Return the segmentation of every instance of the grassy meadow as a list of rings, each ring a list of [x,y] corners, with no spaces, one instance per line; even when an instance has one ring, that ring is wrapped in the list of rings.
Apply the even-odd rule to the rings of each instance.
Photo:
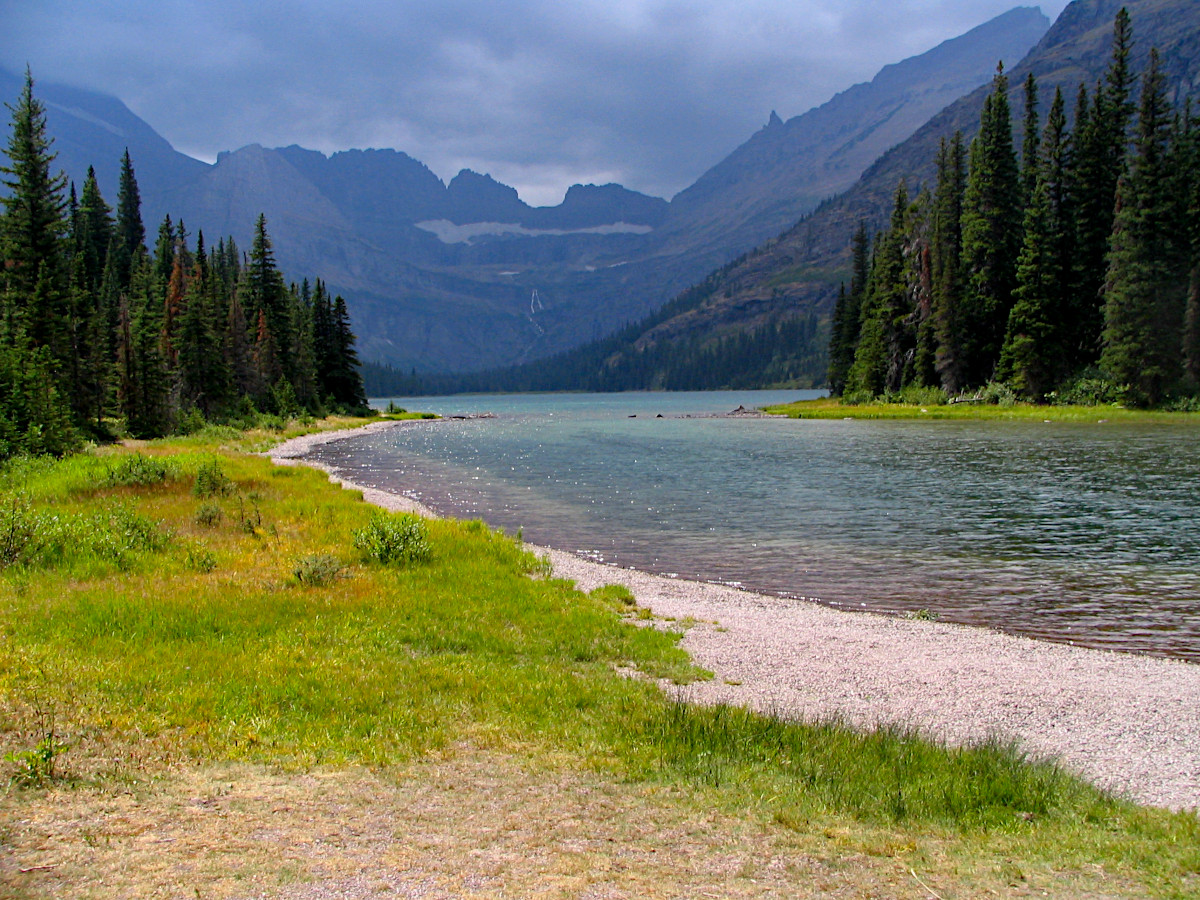
[[[656,621],[621,587],[581,593],[512,539],[477,522],[429,521],[377,511],[310,468],[276,466],[256,454],[281,435],[212,429],[190,437],[92,450],[63,460],[17,460],[0,470],[0,895],[23,898],[175,895],[238,896],[319,881],[328,871],[250,842],[242,855],[193,869],[138,862],[143,832],[105,824],[130,803],[164,823],[186,820],[197,784],[271,783],[281,796],[314,778],[341,799],[320,820],[380,808],[411,792],[435,792],[446,834],[423,864],[431,866],[502,838],[477,826],[506,802],[529,838],[498,871],[513,894],[545,889],[550,871],[569,857],[577,869],[544,896],[571,896],[604,879],[639,896],[689,896],[705,886],[725,896],[764,896],[762,885],[777,883],[780,896],[977,896],[985,894],[1185,897],[1200,894],[1200,823],[1194,815],[1135,807],[999,743],[948,750],[894,730],[862,735],[833,722],[790,724],[737,709],[688,707],[669,700],[657,684],[706,678],[678,645],[683,623]],[[620,850],[653,841],[667,853],[684,842],[716,872],[690,880],[652,861],[614,868]],[[608,851],[543,844],[567,810],[584,832],[610,833]],[[252,813],[236,807],[251,832],[313,798],[311,793]],[[723,864],[730,847],[760,846],[774,863]],[[557,861],[522,874],[517,860],[537,851]],[[403,823],[388,819],[390,839],[405,841]],[[242,847],[247,830],[218,839]],[[232,877],[252,857],[255,871]]]

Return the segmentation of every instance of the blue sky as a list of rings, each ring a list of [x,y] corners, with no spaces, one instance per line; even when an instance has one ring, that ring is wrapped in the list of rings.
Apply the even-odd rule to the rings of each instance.
[[[339,4],[309,0],[88,0],[0,0],[4,34],[0,63],[19,72],[29,63],[36,79],[74,84],[117,95],[183,152],[212,161],[218,152],[255,142],[274,147],[295,143],[327,153],[355,147],[390,147],[410,153],[447,181],[462,167],[489,173],[535,204],[558,203],[569,184],[611,182],[670,198],[763,125],[773,109],[785,119],[803,112],[856,82],[868,80],[883,66],[927,50],[1017,5],[1008,0],[737,0],[346,0]],[[1055,0],[1040,7],[1053,19],[1067,3]]]

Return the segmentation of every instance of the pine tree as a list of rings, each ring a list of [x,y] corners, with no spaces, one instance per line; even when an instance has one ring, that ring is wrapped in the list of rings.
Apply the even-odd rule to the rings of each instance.
[[[866,295],[862,306],[860,339],[847,381],[847,393],[877,395],[901,389],[908,352],[915,346],[915,335],[912,331],[904,250],[908,224],[908,201],[906,185],[902,182],[897,189],[889,228],[880,238],[871,268]]]
[[[1115,382],[1129,386],[1132,401],[1153,404],[1160,402],[1181,379],[1183,372],[1180,337],[1183,331],[1186,284],[1180,277],[1181,240],[1178,231],[1178,198],[1174,196],[1169,160],[1170,113],[1157,52],[1152,50],[1149,68],[1144,77],[1131,170],[1118,186],[1118,205],[1114,226],[1105,295],[1102,367]]]
[[[1012,138],[1007,79],[1000,65],[983,109],[980,132],[971,144],[970,163],[964,202],[962,233],[962,257],[967,280],[960,309],[961,350],[963,357],[963,380],[968,387],[982,385],[993,377],[999,358],[1016,282],[1016,262],[1020,251],[1022,218],[1019,174]]]
[[[937,162],[938,180],[934,198],[934,216],[931,255],[933,309],[931,315],[936,345],[934,365],[944,390],[951,394],[958,394],[965,386],[966,375],[962,327],[960,323],[963,284],[962,259],[962,213],[966,179],[966,156],[961,132],[956,132],[949,144],[942,142]]]
[[[848,374],[853,362],[859,336],[861,305],[866,286],[869,267],[869,245],[865,222],[860,222],[852,240],[851,258],[852,262],[850,288],[848,293],[842,285],[833,317],[829,352],[830,362],[828,376],[831,393],[839,397],[844,391]]]
[[[50,172],[55,157],[46,130],[45,107],[33,95],[33,77],[27,69],[23,90],[16,106],[8,106],[12,113],[12,129],[7,151],[10,164],[0,168],[7,194],[2,200],[6,213],[0,221],[0,253],[3,259],[3,285],[8,314],[27,335],[33,347],[47,347],[56,366],[69,360],[69,344],[66,325],[67,284],[65,175]]]
[[[127,290],[130,284],[131,268],[140,251],[145,248],[145,230],[141,214],[140,191],[127,147],[122,158],[119,182],[117,214],[115,233],[116,242],[114,263],[117,289],[123,291]]]
[[[344,299],[339,295],[334,298],[332,318],[334,350],[332,356],[335,363],[331,379],[327,384],[330,395],[336,404],[348,411],[362,411],[367,409],[367,401],[360,371],[360,362],[355,349],[356,340],[351,328],[348,310]]]
[[[1114,232],[1114,214],[1117,185],[1126,168],[1127,136],[1133,109],[1129,99],[1133,80],[1129,65],[1133,39],[1129,15],[1123,8],[1115,18],[1111,60],[1103,86],[1097,85],[1090,107],[1086,106],[1086,93],[1082,87],[1076,113],[1074,160],[1072,166],[1071,202],[1075,210],[1075,262],[1072,293],[1074,303],[1070,318],[1074,325],[1074,333],[1067,347],[1067,362],[1076,369],[1095,363],[1099,355],[1103,315],[1102,290],[1108,266],[1110,242]]]

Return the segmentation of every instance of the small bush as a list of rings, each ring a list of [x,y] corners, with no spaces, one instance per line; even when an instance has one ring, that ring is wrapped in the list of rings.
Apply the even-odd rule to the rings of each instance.
[[[234,484],[224,473],[219,461],[215,459],[205,460],[199,467],[192,490],[193,495],[202,498],[227,495],[234,490]]]
[[[135,486],[148,486],[162,483],[168,480],[173,480],[178,477],[178,466],[174,461],[145,456],[139,453],[122,456],[115,464],[110,466],[102,479],[102,487]]]
[[[341,574],[343,567],[339,560],[331,554],[314,554],[303,557],[296,562],[293,568],[293,576],[303,585],[317,587],[329,584]]]
[[[1017,405],[1018,399],[1012,388],[1004,382],[990,382],[978,392],[978,398],[981,402],[1002,407],[1011,407]]]
[[[423,520],[412,514],[391,515],[384,513],[376,513],[365,528],[354,533],[354,546],[363,553],[365,558],[386,564],[407,565],[426,561],[430,556],[427,528]]]
[[[192,407],[182,414],[177,421],[174,431],[175,435],[190,435],[199,432],[205,428],[207,424],[206,419],[200,411],[194,407]]]
[[[41,549],[48,537],[48,523],[45,516],[32,509],[27,498],[14,494],[0,510],[0,569],[6,568],[30,561],[40,555]]]
[[[1062,388],[1047,395],[1047,399],[1054,405],[1100,406],[1120,403],[1125,399],[1128,392],[1128,386],[1116,384],[1106,377],[1100,370],[1093,368],[1066,382]]]
[[[199,505],[193,517],[194,522],[198,525],[205,527],[214,528],[220,525],[223,520],[224,515],[223,511],[219,505],[213,502],[204,502]]]
[[[184,565],[190,570],[203,574],[211,573],[216,567],[216,559],[213,553],[202,547],[190,547],[187,552]]]

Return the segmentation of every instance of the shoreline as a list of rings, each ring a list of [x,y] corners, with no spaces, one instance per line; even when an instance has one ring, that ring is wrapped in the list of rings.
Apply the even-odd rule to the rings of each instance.
[[[715,672],[713,680],[669,689],[688,702],[737,704],[784,718],[815,720],[837,718],[860,727],[891,725],[913,729],[942,743],[957,744],[994,737],[1015,741],[1029,756],[1051,758],[1090,781],[1142,803],[1176,809],[1200,808],[1200,666],[1177,660],[1089,649],[1013,636],[982,628],[845,610],[712,584],[671,578],[584,559],[565,551],[528,544],[528,549],[550,558],[556,576],[573,580],[582,591],[610,583],[624,584],[656,617],[691,622],[681,643],[698,665]],[[411,498],[344,480],[332,469],[304,458],[317,445],[405,424],[390,420],[355,429],[300,436],[264,453],[280,465],[308,465],[326,472],[335,483],[362,492],[365,501],[386,509],[436,517],[436,513]]]

